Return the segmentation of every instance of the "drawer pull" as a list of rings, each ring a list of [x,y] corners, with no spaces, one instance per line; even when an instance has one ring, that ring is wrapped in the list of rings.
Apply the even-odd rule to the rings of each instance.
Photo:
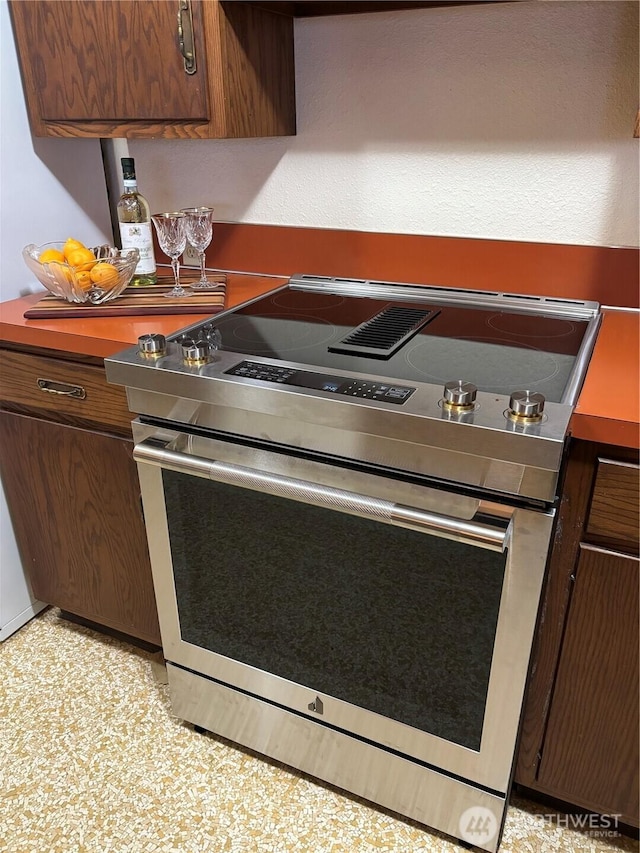
[[[82,386],[63,383],[41,378],[37,378],[37,384],[40,389],[48,393],[72,397],[76,399],[85,399],[87,395],[85,390]]]

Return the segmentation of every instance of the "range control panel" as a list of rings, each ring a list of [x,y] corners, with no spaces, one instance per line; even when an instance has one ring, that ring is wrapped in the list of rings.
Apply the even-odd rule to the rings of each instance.
[[[329,392],[346,396],[376,400],[401,405],[412,395],[416,388],[388,383],[365,381],[287,368],[245,361],[225,372],[229,375],[233,375],[263,381]]]

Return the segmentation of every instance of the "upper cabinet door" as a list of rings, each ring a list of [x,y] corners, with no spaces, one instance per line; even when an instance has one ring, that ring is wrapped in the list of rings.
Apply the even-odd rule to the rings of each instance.
[[[211,0],[11,0],[14,32],[32,131],[37,136],[213,137],[282,135],[295,133],[295,114],[292,19],[238,2],[227,3]]]

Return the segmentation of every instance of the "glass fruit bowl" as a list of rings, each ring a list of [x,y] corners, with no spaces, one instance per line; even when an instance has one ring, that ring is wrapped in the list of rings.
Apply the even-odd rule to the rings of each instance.
[[[131,280],[139,259],[139,249],[119,249],[106,245],[91,248],[87,251],[94,257],[87,255],[82,263],[73,266],[66,261],[54,260],[40,262],[39,258],[46,250],[50,250],[49,257],[63,251],[64,240],[40,245],[30,244],[21,251],[26,264],[43,286],[58,298],[74,303],[85,303],[100,304],[114,299],[119,296]]]

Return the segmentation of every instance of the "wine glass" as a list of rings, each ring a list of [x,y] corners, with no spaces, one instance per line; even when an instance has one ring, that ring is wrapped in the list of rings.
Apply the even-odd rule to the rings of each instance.
[[[214,209],[206,206],[181,209],[186,217],[186,231],[188,242],[199,253],[200,267],[200,277],[199,281],[190,285],[193,289],[214,289],[218,286],[207,279],[205,267],[205,251],[211,241],[214,229],[212,224]]]
[[[171,258],[171,264],[174,276],[174,286],[171,291],[163,295],[167,297],[185,297],[193,295],[181,286],[179,280],[179,272],[180,266],[179,257],[185,251],[187,239],[185,222],[187,217],[181,212],[157,213],[151,217],[157,232],[158,242],[163,252]]]

